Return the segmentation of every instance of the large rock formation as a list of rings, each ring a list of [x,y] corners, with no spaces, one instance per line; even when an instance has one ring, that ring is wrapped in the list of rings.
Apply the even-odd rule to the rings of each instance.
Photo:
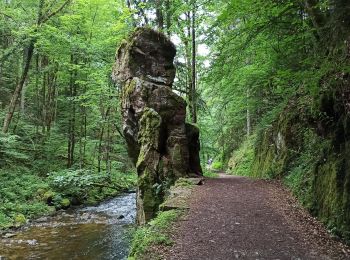
[[[127,142],[129,155],[135,164],[138,175],[138,223],[143,223],[153,217],[163,199],[165,188],[173,183],[176,179],[194,174],[202,175],[199,159],[199,129],[194,125],[185,123],[186,113],[186,101],[171,90],[175,75],[175,68],[173,62],[176,53],[176,49],[172,42],[166,38],[163,34],[147,28],[139,28],[132,34],[128,40],[123,42],[116,54],[116,61],[111,77],[122,86],[122,107],[123,131]]]

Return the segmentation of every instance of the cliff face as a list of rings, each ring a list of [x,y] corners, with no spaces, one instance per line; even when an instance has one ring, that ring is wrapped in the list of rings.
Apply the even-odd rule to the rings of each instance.
[[[153,217],[163,199],[165,188],[179,178],[192,174],[201,175],[202,171],[199,162],[199,131],[196,126],[185,123],[186,113],[186,101],[171,90],[175,75],[175,68],[173,62],[176,52],[175,45],[161,33],[145,28],[139,28],[119,48],[116,55],[116,61],[111,77],[122,85],[122,96],[121,100],[123,124],[123,131],[127,142],[129,155],[136,166],[138,175],[138,222],[143,223]]]
[[[319,217],[333,231],[350,242],[350,87],[348,79],[345,77],[335,80],[335,85],[328,90],[321,93],[317,99],[307,105],[301,105],[300,98],[290,102],[284,111],[269,129],[260,132],[257,140],[252,170],[254,176],[259,177],[283,178],[303,203],[314,215]]]

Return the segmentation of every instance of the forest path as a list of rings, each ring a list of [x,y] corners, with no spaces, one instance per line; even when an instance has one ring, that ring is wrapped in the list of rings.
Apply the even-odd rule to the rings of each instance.
[[[220,174],[219,178],[205,180],[204,185],[196,187],[190,202],[190,209],[188,214],[178,222],[173,235],[175,245],[164,254],[164,259],[186,259],[190,260],[219,259],[344,259],[350,259],[348,248],[331,238],[324,228],[301,207],[290,193],[280,184],[276,182],[257,180]]]

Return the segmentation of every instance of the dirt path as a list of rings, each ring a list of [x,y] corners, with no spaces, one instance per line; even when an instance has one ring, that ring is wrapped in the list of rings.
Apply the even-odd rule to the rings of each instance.
[[[220,178],[206,180],[204,186],[198,186],[190,202],[190,212],[177,225],[174,234],[175,245],[164,254],[164,259],[186,259],[190,260],[219,259],[344,259],[350,259],[348,248],[331,238],[321,225],[304,210],[299,205],[290,193],[279,184],[260,180],[251,180],[246,178],[221,175]]]

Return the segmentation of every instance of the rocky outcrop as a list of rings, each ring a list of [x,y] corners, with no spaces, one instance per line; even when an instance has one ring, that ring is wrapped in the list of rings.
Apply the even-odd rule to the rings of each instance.
[[[313,106],[314,111],[312,114],[306,101],[302,97],[291,99],[285,109],[271,126],[258,134],[255,151],[255,156],[252,167],[252,176],[267,178],[283,178],[285,182],[293,191],[306,208],[326,224],[329,229],[349,242],[350,238],[350,106],[349,108],[350,93],[347,79],[335,79],[332,88],[321,93],[319,97],[315,98]]]
[[[199,159],[199,131],[196,126],[185,123],[186,113],[186,101],[171,90],[175,75],[175,68],[173,62],[176,53],[176,49],[172,42],[166,38],[163,34],[147,28],[138,28],[127,41],[123,42],[116,54],[116,62],[113,69],[112,78],[122,86],[122,98],[121,102],[122,108],[123,130],[127,142],[129,155],[132,159],[137,169],[138,176],[138,222],[143,223],[153,217],[163,199],[166,187],[173,183],[176,179],[194,174],[202,175]]]

